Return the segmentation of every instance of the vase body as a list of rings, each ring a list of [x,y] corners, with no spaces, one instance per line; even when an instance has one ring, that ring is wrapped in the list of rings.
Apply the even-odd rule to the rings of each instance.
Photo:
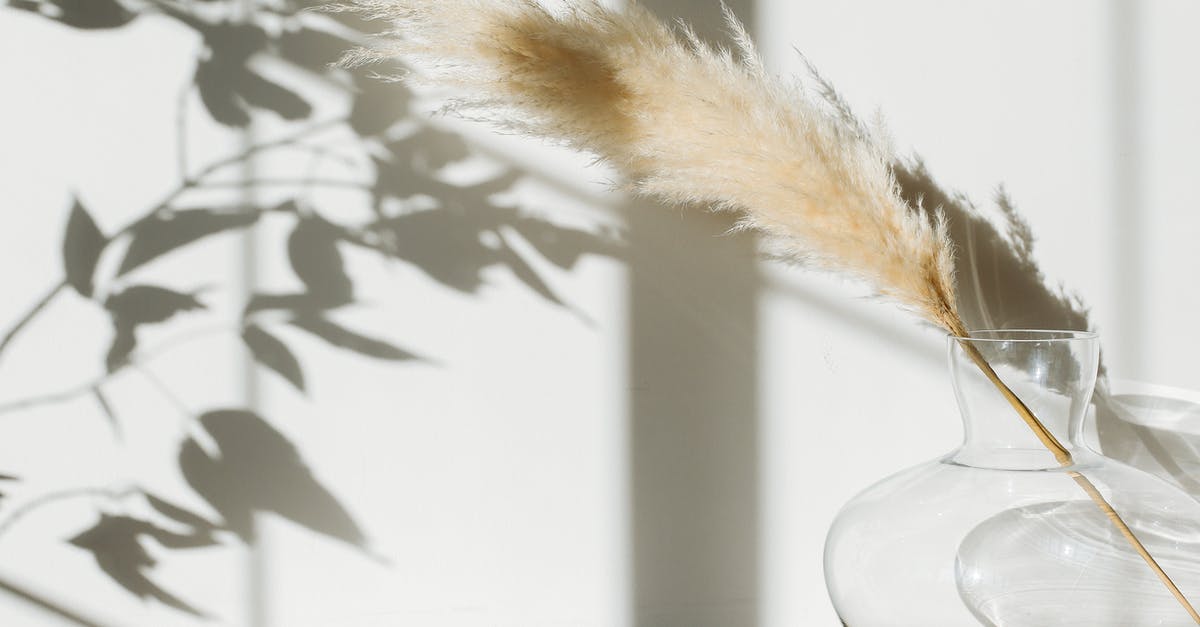
[[[825,547],[825,579],[835,609],[847,627],[1101,627],[1186,626],[1198,624],[1134,546],[1133,536],[1192,604],[1200,604],[1200,503],[1157,477],[1103,457],[1082,444],[1082,425],[1096,377],[1099,344],[1094,335],[1074,332],[999,331],[948,340],[952,378],[964,421],[964,445],[943,457],[899,473],[868,488],[845,505],[832,524]],[[1040,438],[979,364],[980,357],[1047,430]],[[1103,508],[1110,505],[1129,530],[1126,534]]]

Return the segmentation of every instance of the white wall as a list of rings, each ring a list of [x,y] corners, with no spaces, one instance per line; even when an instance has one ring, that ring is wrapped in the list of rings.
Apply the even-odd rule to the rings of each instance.
[[[0,471],[23,481],[0,483],[0,518],[42,495],[79,488],[142,485],[213,518],[217,514],[184,482],[174,455],[193,427],[186,415],[224,406],[252,406],[293,443],[311,470],[365,530],[366,551],[329,539],[269,513],[259,517],[260,543],[251,549],[224,533],[220,547],[181,551],[146,546],[161,562],[150,572],[158,584],[213,614],[216,624],[273,626],[418,624],[433,627],[652,627],[833,625],[819,569],[824,531],[840,504],[875,479],[948,450],[960,437],[938,334],[837,279],[754,261],[749,240],[714,240],[722,221],[644,206],[606,190],[609,173],[580,157],[451,121],[421,118],[417,123],[463,135],[473,150],[471,163],[449,174],[469,178],[514,165],[529,172],[506,201],[567,226],[624,228],[630,246],[621,258],[589,256],[566,272],[525,247],[526,258],[569,307],[552,306],[502,266],[486,270],[486,286],[472,295],[448,289],[412,267],[342,246],[359,303],[334,316],[340,323],[429,358],[390,363],[338,350],[273,319],[263,325],[291,347],[305,371],[307,395],[249,361],[235,331],[248,283],[278,291],[299,287],[284,252],[290,217],[266,219],[249,240],[228,234],[165,258],[136,278],[201,293],[210,310],[141,339],[147,346],[201,333],[146,365],[101,385],[123,426],[119,440],[88,395],[0,414]],[[1114,375],[1198,389],[1200,373],[1188,359],[1200,333],[1190,322],[1199,221],[1188,186],[1200,127],[1190,114],[1200,88],[1189,70],[1197,45],[1187,36],[1198,9],[1185,2],[804,2],[757,0],[751,20],[769,64],[782,73],[803,73],[791,46],[801,49],[862,113],[883,112],[901,149],[920,153],[939,180],[984,204],[1002,181],[1034,228],[1046,274],[1079,292],[1091,306]],[[198,41],[165,19],[146,18],[119,32],[84,33],[3,9],[0,25],[0,80],[7,96],[0,107],[2,331],[61,278],[60,241],[76,193],[109,233],[176,186],[176,99],[192,70]],[[114,584],[84,551],[65,542],[94,523],[99,513],[156,516],[137,498],[75,497],[39,507],[0,532],[0,579],[102,625],[201,625],[156,601],[141,602]],[[0,403],[61,391],[101,376],[110,331],[106,317],[73,293],[59,296],[0,358]],[[186,116],[192,169],[293,128],[267,114],[245,135],[214,125],[193,93]],[[0,625],[72,625],[7,589],[0,589]],[[331,220],[360,220],[366,215],[357,192],[317,190],[306,199]],[[288,176],[306,168],[305,156],[278,156],[259,163],[257,175]],[[346,104],[336,89],[294,78],[320,95],[317,118]],[[701,20],[717,3],[662,3],[654,9]],[[336,131],[320,138],[362,162],[371,150]],[[241,201],[236,191],[196,197],[198,203]]]

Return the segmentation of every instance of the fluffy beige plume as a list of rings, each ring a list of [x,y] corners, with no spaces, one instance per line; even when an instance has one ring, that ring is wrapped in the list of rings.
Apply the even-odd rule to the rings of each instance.
[[[469,95],[462,108],[521,132],[557,140],[601,156],[626,174],[637,191],[671,202],[702,205],[741,213],[744,225],[783,240],[787,254],[866,280],[882,293],[955,336],[968,335],[956,306],[952,247],[940,212],[928,217],[903,200],[890,167],[890,156],[839,100],[828,84],[818,80],[824,101],[768,76],[744,29],[725,11],[741,57],[707,47],[685,28],[679,36],[636,3],[621,11],[606,9],[592,0],[579,0],[555,14],[532,0],[350,0],[340,8],[393,22],[397,30],[378,47],[350,54],[345,62],[351,65],[398,57],[425,71],[429,83],[459,88]],[[961,345],[1063,467],[1073,466],[1071,454],[1001,379],[971,343]],[[1072,470],[1071,475],[1200,625],[1196,611],[1103,496],[1084,475]]]
[[[889,167],[890,156],[878,143],[799,88],[769,77],[743,28],[726,12],[740,55],[710,48],[684,28],[678,34],[637,4],[615,11],[586,0],[552,13],[532,0],[353,0],[343,8],[393,22],[397,30],[377,47],[350,54],[346,63],[357,64],[398,57],[414,65],[433,85],[454,86],[469,95],[460,108],[517,131],[561,141],[604,158],[629,177],[633,190],[667,201],[740,212],[743,225],[781,239],[788,253],[827,269],[853,275],[955,336],[967,334],[954,303],[953,252],[941,218],[928,219],[901,198]]]

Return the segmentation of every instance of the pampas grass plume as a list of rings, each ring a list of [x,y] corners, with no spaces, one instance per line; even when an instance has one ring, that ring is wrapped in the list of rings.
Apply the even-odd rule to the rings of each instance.
[[[738,212],[741,226],[770,235],[786,255],[860,279],[955,337],[969,334],[957,310],[953,265],[954,253],[942,213],[906,203],[893,176],[892,157],[878,137],[855,118],[829,85],[818,77],[818,96],[769,76],[746,31],[726,8],[725,14],[738,53],[706,46],[684,25],[677,33],[632,1],[624,10],[607,9],[593,0],[580,0],[553,12],[533,0],[351,0],[330,10],[347,10],[394,23],[395,29],[374,47],[350,53],[342,63],[348,66],[399,58],[416,67],[425,82],[465,93],[457,112],[486,119],[506,129],[555,140],[599,156],[624,173],[634,191],[668,202]],[[1073,465],[1072,455],[1010,389],[969,341],[959,343],[1063,467]],[[1094,485],[1081,472],[1067,471],[1200,625],[1200,616]]]
[[[785,255],[866,281],[882,294],[957,337],[968,333],[956,309],[952,248],[940,215],[930,218],[905,203],[889,168],[891,156],[878,140],[803,90],[769,76],[747,33],[727,9],[726,16],[738,53],[708,47],[684,26],[677,33],[637,4],[615,11],[588,0],[552,11],[531,0],[353,0],[340,8],[393,22],[396,31],[373,48],[352,52],[343,63],[355,65],[399,57],[414,65],[424,83],[455,88],[468,96],[454,106],[461,114],[484,118],[504,128],[557,141],[601,157],[625,175],[633,191],[668,202],[738,212],[741,227],[765,233]]]

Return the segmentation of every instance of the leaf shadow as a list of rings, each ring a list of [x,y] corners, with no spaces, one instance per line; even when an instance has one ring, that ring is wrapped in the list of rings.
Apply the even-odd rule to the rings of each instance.
[[[205,107],[216,121],[231,127],[246,127],[251,121],[251,113],[255,108],[272,111],[285,120],[300,120],[308,118],[313,113],[313,107],[306,98],[268,78],[251,63],[254,56],[267,48],[271,38],[263,28],[255,24],[222,22],[214,24],[192,21],[193,25],[203,36],[207,49],[196,68],[195,82]]]
[[[31,12],[70,27],[87,30],[100,30],[120,28],[132,22],[139,14],[116,0],[9,0],[7,6],[14,9]]]
[[[154,285],[131,285],[112,294],[106,299],[103,305],[110,315],[114,334],[106,360],[107,371],[112,372],[124,365],[137,346],[136,331],[142,325],[164,323],[178,314],[206,308],[194,293],[189,294]]]
[[[9,481],[18,481],[18,478],[16,476],[0,473],[0,482]],[[0,503],[2,503],[5,496],[4,492],[0,490]]]
[[[196,548],[215,544],[215,538],[201,530],[194,534],[183,534],[167,530],[148,521],[123,515],[102,514],[93,526],[70,539],[69,543],[91,553],[100,569],[114,581],[133,595],[143,599],[152,598],[168,606],[198,617],[207,618],[206,614],[174,594],[157,585],[147,573],[157,563],[141,542],[152,539],[165,548]]]
[[[254,518],[261,513],[272,513],[312,531],[365,551],[367,539],[362,529],[341,503],[312,473],[293,444],[261,417],[249,410],[230,409],[207,412],[197,420],[204,433],[203,439],[190,438],[181,445],[178,456],[179,466],[188,484],[220,514],[223,528],[233,532],[244,542],[251,544],[257,540]]]
[[[187,209],[167,209],[156,211],[132,225],[129,229],[130,242],[116,272],[119,277],[162,256],[216,234],[249,227],[256,223],[263,211],[224,211],[213,209],[191,208]]]

